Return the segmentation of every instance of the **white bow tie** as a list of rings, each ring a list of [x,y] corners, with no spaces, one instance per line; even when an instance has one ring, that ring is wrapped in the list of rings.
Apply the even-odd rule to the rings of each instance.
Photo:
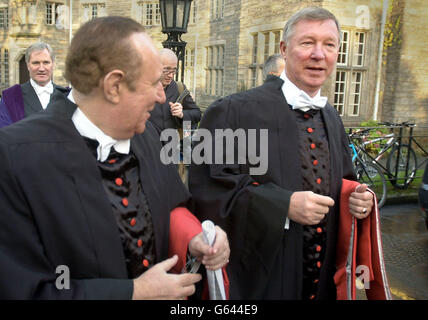
[[[37,94],[41,94],[47,92],[45,93],[52,94],[53,92],[53,87],[52,83],[47,84],[46,86],[42,87],[43,86],[38,86],[36,90],[37,92]]]
[[[312,98],[307,94],[303,91],[301,90],[299,94],[293,97],[292,101],[287,102],[292,106],[293,111],[294,110],[298,109],[305,112],[311,109],[313,109],[317,110],[325,107],[325,106],[327,102],[327,97],[317,96],[313,98]]]

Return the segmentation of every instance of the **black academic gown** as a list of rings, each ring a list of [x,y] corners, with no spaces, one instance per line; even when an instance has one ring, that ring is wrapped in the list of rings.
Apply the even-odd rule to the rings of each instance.
[[[117,224],[108,198],[104,188],[96,161],[86,144],[73,125],[71,118],[76,106],[63,96],[57,96],[55,102],[48,109],[0,130],[0,299],[131,299],[133,287],[132,279],[127,279],[126,264]],[[131,149],[139,160],[140,175],[142,186],[150,207],[153,221],[157,262],[166,259],[168,255],[169,223],[170,211],[177,206],[187,202],[190,196],[182,184],[174,166],[164,166],[159,159],[161,146],[158,135],[152,125],[147,124],[145,132],[131,139]],[[56,286],[56,268],[62,265],[69,267],[71,282],[70,289],[58,290]]]
[[[265,175],[249,175],[250,164],[232,164],[192,165],[190,169],[189,187],[196,204],[195,212],[200,220],[211,219],[228,231],[231,248],[231,255],[228,270],[230,282],[230,298],[235,299],[301,299],[302,295],[303,249],[302,226],[290,220],[290,230],[284,230],[290,199],[293,192],[302,190],[301,163],[298,150],[298,130],[295,118],[295,113],[285,101],[281,88],[283,81],[279,78],[272,78],[260,87],[224,98],[217,101],[207,109],[199,126],[213,132],[217,128],[245,129],[268,129],[268,169]],[[330,196],[337,202],[327,215],[328,224],[326,257],[320,275],[319,299],[335,298],[334,276],[338,210],[342,177],[354,179],[347,138],[340,117],[332,106],[328,105],[321,111],[324,119],[328,136],[330,156],[331,180]],[[258,139],[257,148],[259,153],[260,147]],[[216,152],[213,147],[213,159]]]
[[[201,116],[201,112],[199,108],[194,101],[191,95],[187,95],[184,99],[182,103],[183,109],[183,118],[181,119],[177,117],[172,116],[170,108],[169,102],[175,102],[179,96],[178,86],[176,82],[172,81],[164,90],[165,90],[166,99],[165,103],[161,104],[156,103],[155,108],[151,112],[151,116],[148,120],[153,123],[160,134],[164,129],[172,128],[177,129],[182,128],[183,121],[191,121],[192,124],[197,124],[200,120]]]

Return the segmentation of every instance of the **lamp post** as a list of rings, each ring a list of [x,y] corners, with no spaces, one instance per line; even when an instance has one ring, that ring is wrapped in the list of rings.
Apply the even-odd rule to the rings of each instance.
[[[173,50],[177,56],[179,66],[176,67],[180,70],[181,81],[183,83],[184,77],[185,48],[187,43],[181,39],[181,35],[187,32],[187,28],[192,0],[159,0],[162,26],[162,33],[167,33],[167,40],[162,43],[164,47]],[[176,80],[178,80],[178,74],[176,74]]]

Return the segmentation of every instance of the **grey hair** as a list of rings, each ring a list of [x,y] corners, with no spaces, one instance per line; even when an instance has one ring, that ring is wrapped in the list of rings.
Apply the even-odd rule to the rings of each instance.
[[[172,50],[168,48],[163,48],[159,50],[159,54],[161,57],[164,56],[174,57],[178,59],[176,53]]]
[[[51,59],[53,63],[55,59],[55,54],[52,48],[49,44],[42,42],[38,42],[33,44],[26,49],[25,56],[25,60],[28,65],[29,62],[31,53],[38,51],[48,50]]]
[[[288,45],[291,37],[294,32],[295,27],[297,23],[304,20],[317,21],[333,20],[335,23],[338,31],[339,41],[339,45],[341,42],[341,31],[339,23],[336,17],[329,11],[323,8],[317,7],[309,7],[301,10],[296,13],[289,18],[284,28],[283,33],[283,41]]]
[[[269,56],[264,64],[263,69],[263,79],[266,79],[267,75],[273,72],[276,73],[278,73],[278,61],[284,59],[282,55],[280,54],[274,54],[270,56]]]

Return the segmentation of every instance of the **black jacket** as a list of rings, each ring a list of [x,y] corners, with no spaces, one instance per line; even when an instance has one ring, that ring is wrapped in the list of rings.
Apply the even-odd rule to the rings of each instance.
[[[186,96],[182,103],[183,107],[183,117],[182,119],[172,116],[170,108],[169,102],[175,102],[179,96],[177,82],[173,81],[165,88],[166,102],[162,104],[156,104],[154,109],[151,111],[151,115],[149,119],[155,126],[159,133],[163,131],[162,130],[171,128],[178,129],[182,127],[182,121],[191,121],[193,125],[197,124],[200,120],[201,116],[201,112],[199,108],[194,101],[190,94]]]

